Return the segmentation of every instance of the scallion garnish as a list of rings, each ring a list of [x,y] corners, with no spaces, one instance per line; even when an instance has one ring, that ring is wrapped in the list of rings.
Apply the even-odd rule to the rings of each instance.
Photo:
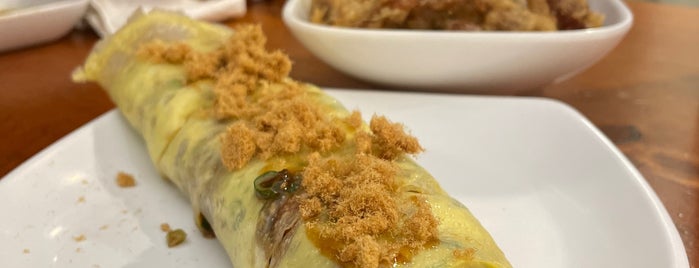
[[[272,199],[276,198],[281,194],[288,194],[296,192],[300,188],[301,182],[301,174],[293,174],[286,169],[279,171],[268,171],[257,177],[254,182],[254,186],[256,191],[256,196],[261,199]]]

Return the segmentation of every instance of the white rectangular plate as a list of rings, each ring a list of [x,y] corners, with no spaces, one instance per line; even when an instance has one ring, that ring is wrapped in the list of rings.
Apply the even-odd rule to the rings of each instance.
[[[491,233],[515,267],[559,268],[564,267],[657,267],[680,268],[689,267],[685,251],[676,229],[663,206],[645,180],[629,162],[588,120],[566,105],[555,101],[534,98],[478,97],[468,96],[347,90],[328,90],[349,108],[361,110],[366,118],[376,113],[405,124],[427,150],[416,159],[436,177],[447,191],[469,207]],[[194,225],[192,212],[185,198],[152,167],[142,141],[116,111],[112,111],[77,130],[46,149],[0,180],[0,258],[6,267],[227,267],[227,257],[216,241],[202,238]],[[162,222],[185,230],[189,235],[187,242],[175,248],[166,248],[165,233],[158,228]],[[135,188],[119,188],[114,181],[119,170],[133,174],[138,182]]]

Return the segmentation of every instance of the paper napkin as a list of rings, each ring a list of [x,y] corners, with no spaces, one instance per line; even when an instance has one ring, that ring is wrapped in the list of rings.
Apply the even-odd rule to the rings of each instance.
[[[245,0],[90,0],[90,6],[85,16],[87,21],[97,33],[101,36],[112,34],[125,24],[127,20],[136,10],[141,9],[146,12],[155,8],[181,12],[193,18],[211,21],[219,21],[234,17],[242,16],[246,11],[246,5]]]

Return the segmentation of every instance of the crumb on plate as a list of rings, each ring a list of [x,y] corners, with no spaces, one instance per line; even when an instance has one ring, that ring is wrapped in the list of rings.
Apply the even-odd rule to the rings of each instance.
[[[173,231],[169,231],[166,236],[167,245],[171,248],[179,245],[185,241],[187,236],[186,232],[185,232],[181,229],[177,229]]]
[[[81,242],[85,240],[86,240],[86,238],[84,234],[81,234],[78,236],[73,237],[73,241],[74,240],[77,242]]]
[[[160,225],[160,229],[164,232],[170,232],[171,230],[171,229],[168,223],[163,223]]]
[[[125,188],[130,187],[134,187],[136,184],[134,177],[130,174],[122,172],[118,172],[116,179],[116,182],[119,187]]]

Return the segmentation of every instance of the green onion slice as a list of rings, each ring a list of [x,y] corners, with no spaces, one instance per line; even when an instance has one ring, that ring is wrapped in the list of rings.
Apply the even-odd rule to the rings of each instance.
[[[296,192],[300,187],[302,178],[300,174],[295,174],[290,172],[286,169],[279,171],[268,171],[257,177],[254,182],[254,186],[256,191],[256,196],[261,199],[272,199],[276,198],[281,194],[290,194]]]
[[[261,199],[271,199],[275,198],[278,194],[278,192],[274,191],[272,187],[277,179],[279,172],[273,171],[269,171],[264,173],[255,179],[254,183],[254,187],[256,191],[256,196]]]

